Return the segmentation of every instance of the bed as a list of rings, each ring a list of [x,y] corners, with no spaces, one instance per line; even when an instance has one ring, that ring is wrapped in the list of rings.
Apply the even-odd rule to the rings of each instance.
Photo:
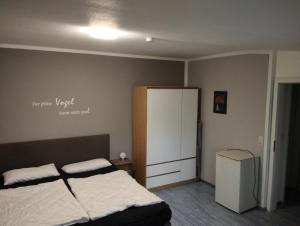
[[[0,144],[0,173],[4,172],[11,169],[36,166],[54,162],[58,169],[59,168],[66,164],[88,160],[96,158],[104,158],[109,159],[109,134],[98,135],[82,137],[68,138],[49,140],[4,144]],[[106,226],[119,225],[143,226],[158,225],[164,225],[169,222],[171,215],[171,211],[168,205],[164,202],[151,205],[138,207],[131,207],[125,210],[117,212],[101,218],[81,224],[77,224],[75,225],[91,226],[102,225]],[[116,172],[116,167],[113,165],[96,171],[98,175]],[[82,173],[72,176],[72,178],[85,178],[92,175],[88,173]],[[66,182],[71,177],[62,174],[61,178]],[[47,178],[34,183],[49,182]],[[31,185],[31,183],[21,185],[26,186]]]

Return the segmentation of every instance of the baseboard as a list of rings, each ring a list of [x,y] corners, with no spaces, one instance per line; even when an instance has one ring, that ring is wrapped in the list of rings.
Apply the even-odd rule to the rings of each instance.
[[[193,179],[187,180],[178,182],[165,185],[161,186],[148,189],[149,191],[154,192],[161,190],[162,190],[175,187],[187,184],[194,182],[199,181],[199,178],[195,178]]]
[[[214,188],[215,188],[215,185],[208,182],[204,180],[200,179],[201,182],[206,184]]]

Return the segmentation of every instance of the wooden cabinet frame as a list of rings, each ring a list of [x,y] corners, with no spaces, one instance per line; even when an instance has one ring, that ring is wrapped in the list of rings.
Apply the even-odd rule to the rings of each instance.
[[[146,186],[146,167],[147,145],[147,90],[150,89],[199,89],[196,87],[186,87],[174,86],[170,87],[162,86],[138,86],[134,88],[133,97],[133,160],[133,164],[135,171],[135,178],[141,185]]]

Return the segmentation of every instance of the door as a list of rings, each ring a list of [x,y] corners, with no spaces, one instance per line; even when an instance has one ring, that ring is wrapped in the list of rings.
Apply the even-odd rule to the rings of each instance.
[[[149,89],[147,92],[147,158],[146,163],[147,165],[161,163],[170,161],[179,160],[181,155],[181,115],[182,93],[182,89]]]
[[[182,97],[182,132],[181,141],[182,139],[181,146],[181,159],[196,157],[196,152],[197,134],[198,100],[198,89],[185,89],[181,92],[183,92]]]
[[[284,201],[285,205],[300,205],[300,141],[299,137],[300,131],[300,86],[298,83],[297,85],[293,85],[292,89],[291,114],[290,120],[289,139],[289,143],[287,160],[286,173],[286,177],[285,190],[284,195],[285,199]]]
[[[182,100],[182,117],[181,122],[182,126],[181,139],[181,159],[186,159],[181,161],[181,180],[188,180],[196,178],[196,161],[197,129],[198,107],[198,89],[183,89]]]

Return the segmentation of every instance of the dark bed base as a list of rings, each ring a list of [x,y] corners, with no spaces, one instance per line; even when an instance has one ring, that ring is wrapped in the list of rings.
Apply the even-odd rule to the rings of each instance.
[[[164,202],[158,204],[135,208],[137,207],[133,207],[123,211],[119,212],[113,214],[99,219],[95,221],[91,221],[83,224],[77,224],[78,226],[82,225],[83,226],[163,226],[169,223],[169,221],[171,218],[171,211],[168,205]]]

